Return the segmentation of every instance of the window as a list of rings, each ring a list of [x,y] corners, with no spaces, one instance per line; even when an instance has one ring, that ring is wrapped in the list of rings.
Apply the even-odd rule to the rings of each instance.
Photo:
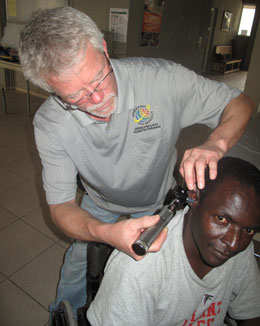
[[[238,31],[238,35],[241,35],[250,36],[253,22],[255,13],[256,6],[252,5],[244,5],[242,11],[242,12],[239,29]]]

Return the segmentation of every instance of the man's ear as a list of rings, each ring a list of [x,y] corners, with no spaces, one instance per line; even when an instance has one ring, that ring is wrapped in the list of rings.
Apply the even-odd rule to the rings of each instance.
[[[107,49],[107,44],[105,40],[103,38],[103,45],[104,51],[107,57],[108,59],[109,57]]]
[[[189,207],[193,209],[196,207],[197,207],[199,200],[199,190],[197,189],[196,191],[192,190],[188,190],[187,192],[188,198],[192,199],[191,200],[189,203]]]

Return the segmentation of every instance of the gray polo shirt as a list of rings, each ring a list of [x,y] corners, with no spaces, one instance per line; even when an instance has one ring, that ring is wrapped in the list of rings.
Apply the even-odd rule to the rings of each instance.
[[[89,118],[84,112],[78,111],[71,112],[63,110],[52,97],[48,98],[37,112],[34,121],[36,141],[43,165],[43,181],[48,203],[53,204],[65,202],[75,198],[76,190],[76,176],[78,172],[86,190],[96,204],[109,211],[120,213],[135,213],[159,208],[162,204],[168,190],[174,186],[173,170],[176,160],[177,154],[175,146],[180,130],[185,127],[197,123],[207,124],[210,128],[215,128],[218,124],[223,110],[232,98],[237,97],[241,92],[236,89],[232,89],[226,85],[207,80],[180,65],[161,59],[130,58],[121,60],[111,60],[118,86],[118,102],[116,111],[108,123],[100,123]]]

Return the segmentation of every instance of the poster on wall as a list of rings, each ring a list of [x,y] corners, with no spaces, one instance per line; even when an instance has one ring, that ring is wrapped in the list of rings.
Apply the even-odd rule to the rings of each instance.
[[[144,13],[141,38],[140,45],[141,46],[148,46],[155,47],[159,46],[159,42],[160,34],[162,19],[162,14],[164,5],[164,1],[160,0],[145,0],[144,3]]]
[[[223,31],[229,31],[231,27],[231,21],[233,14],[230,12],[224,11],[223,16],[222,24],[221,29]]]

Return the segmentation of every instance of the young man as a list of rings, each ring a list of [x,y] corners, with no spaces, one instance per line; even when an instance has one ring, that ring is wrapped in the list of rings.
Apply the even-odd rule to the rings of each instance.
[[[251,241],[254,234],[260,231],[260,171],[251,164],[238,158],[225,157],[219,161],[217,178],[211,181],[207,176],[205,189],[191,193],[192,198],[196,200],[194,206],[178,212],[169,225],[168,237],[160,251],[153,254],[148,254],[144,260],[136,262],[126,255],[117,251],[113,252],[106,267],[105,275],[98,292],[87,313],[88,320],[92,326],[121,325],[168,326],[223,325],[227,314],[241,325],[260,325],[260,271],[253,253],[253,245]]]
[[[76,240],[66,254],[55,303],[51,305],[50,310],[55,310],[61,300],[69,300],[74,311],[86,303],[86,241],[105,242],[137,259],[141,259],[132,251],[132,244],[140,235],[142,230],[158,222],[159,217],[153,213],[162,206],[166,194],[175,184],[173,172],[177,154],[175,146],[181,128],[196,123],[203,123],[215,129],[204,144],[185,153],[180,169],[189,188],[203,188],[205,166],[209,165],[211,178],[215,178],[217,173],[217,162],[242,134],[253,111],[253,103],[236,89],[203,78],[175,63],[160,59],[133,58],[122,60],[109,60],[106,44],[100,31],[88,16],[70,7],[61,7],[36,13],[24,28],[20,38],[19,57],[26,78],[52,94],[37,112],[34,121],[36,142],[43,165],[43,182],[53,222],[65,233]],[[80,207],[74,202],[77,187],[76,178],[78,173],[87,192]],[[166,232],[162,232],[152,246],[150,251],[158,251],[166,237]],[[130,214],[133,218],[115,223],[121,214]]]

